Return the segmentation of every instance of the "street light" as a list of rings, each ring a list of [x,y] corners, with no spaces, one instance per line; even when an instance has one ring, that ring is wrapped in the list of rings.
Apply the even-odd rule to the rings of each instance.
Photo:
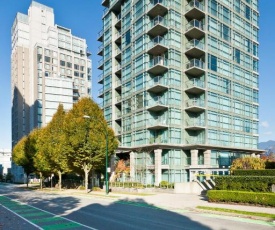
[[[105,126],[101,126],[104,128],[105,133],[104,133],[106,140],[106,150],[105,154],[106,158],[105,165],[105,179],[106,191],[106,195],[108,195],[109,191],[108,173],[108,133],[107,126],[105,129]],[[91,119],[91,117],[87,115],[84,115],[83,118],[87,119]],[[103,124],[102,122],[101,125]]]

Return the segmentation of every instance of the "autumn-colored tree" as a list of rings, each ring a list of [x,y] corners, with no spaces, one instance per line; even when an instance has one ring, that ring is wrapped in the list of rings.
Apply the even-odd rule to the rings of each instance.
[[[265,169],[265,160],[261,159],[262,158],[248,157],[244,157],[242,158],[238,158],[234,160],[233,161],[231,167],[231,171],[233,171],[239,169],[245,170],[254,169]]]
[[[127,175],[130,171],[129,160],[120,159],[117,163],[116,166],[115,172],[118,173],[127,173]]]
[[[91,98],[83,98],[74,104],[73,108],[66,114],[64,126],[65,126],[66,143],[66,152],[68,153],[70,166],[74,172],[79,172],[80,169],[84,171],[85,179],[85,189],[88,190],[88,174],[93,169],[98,169],[105,164],[106,138],[108,138],[108,152],[109,156],[113,154],[118,145],[118,143],[115,137],[113,130],[108,126],[101,109]]]
[[[38,129],[34,129],[28,136],[24,136],[15,146],[13,149],[13,161],[18,165],[22,166],[28,178],[30,174],[31,173],[35,172],[36,170],[34,163],[34,156],[36,155],[37,149],[37,139],[39,134],[39,130]],[[28,186],[28,179],[27,180],[27,188]]]
[[[65,112],[62,104],[60,104],[50,123],[43,129],[39,143],[39,149],[40,153],[44,155],[44,160],[52,172],[57,173],[59,178],[59,188],[61,191],[62,181],[62,174],[64,173],[71,172],[68,163],[68,156],[66,152],[64,147],[66,142],[64,132],[64,126]],[[43,159],[43,156],[39,156],[42,157]]]

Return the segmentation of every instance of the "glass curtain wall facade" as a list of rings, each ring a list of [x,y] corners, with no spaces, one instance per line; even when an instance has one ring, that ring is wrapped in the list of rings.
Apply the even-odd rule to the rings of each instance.
[[[97,37],[101,43],[98,54],[102,56],[98,68],[102,70],[98,83],[103,84],[98,96],[103,99],[102,106],[106,118],[115,131],[120,143],[119,152],[129,152],[131,166],[131,178],[144,183],[157,184],[163,180],[171,182],[184,182],[194,179],[191,173],[213,173],[213,168],[225,173],[234,158],[257,153],[258,135],[258,60],[258,21],[259,13],[257,0],[203,0],[103,0],[102,5],[106,7],[103,14],[103,28]]]

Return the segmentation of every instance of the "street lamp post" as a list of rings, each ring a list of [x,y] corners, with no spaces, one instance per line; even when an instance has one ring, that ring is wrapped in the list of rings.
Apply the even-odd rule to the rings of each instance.
[[[108,195],[109,191],[108,173],[108,132],[107,127],[105,128],[102,124],[104,123],[101,123],[101,124],[104,129],[105,133],[104,133],[106,141],[106,148],[105,155],[106,159],[105,164],[105,181],[106,191],[106,195]],[[91,117],[87,115],[84,115],[83,118],[88,119],[92,118]]]

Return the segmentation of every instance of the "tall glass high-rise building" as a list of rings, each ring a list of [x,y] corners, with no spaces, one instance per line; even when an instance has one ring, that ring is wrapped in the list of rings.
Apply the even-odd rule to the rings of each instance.
[[[120,143],[118,157],[129,158],[131,169],[131,179],[148,184],[158,184],[162,181],[177,182],[192,181],[199,174],[227,174],[232,160],[239,157],[259,153],[257,149],[258,139],[258,78],[258,45],[259,19],[258,0],[112,0],[103,0],[102,4],[105,8],[103,15],[103,28],[98,37],[102,43],[98,53],[102,58],[98,67],[102,72],[98,79],[103,88],[99,91],[99,97],[103,99],[102,106],[106,118],[115,131]]]

